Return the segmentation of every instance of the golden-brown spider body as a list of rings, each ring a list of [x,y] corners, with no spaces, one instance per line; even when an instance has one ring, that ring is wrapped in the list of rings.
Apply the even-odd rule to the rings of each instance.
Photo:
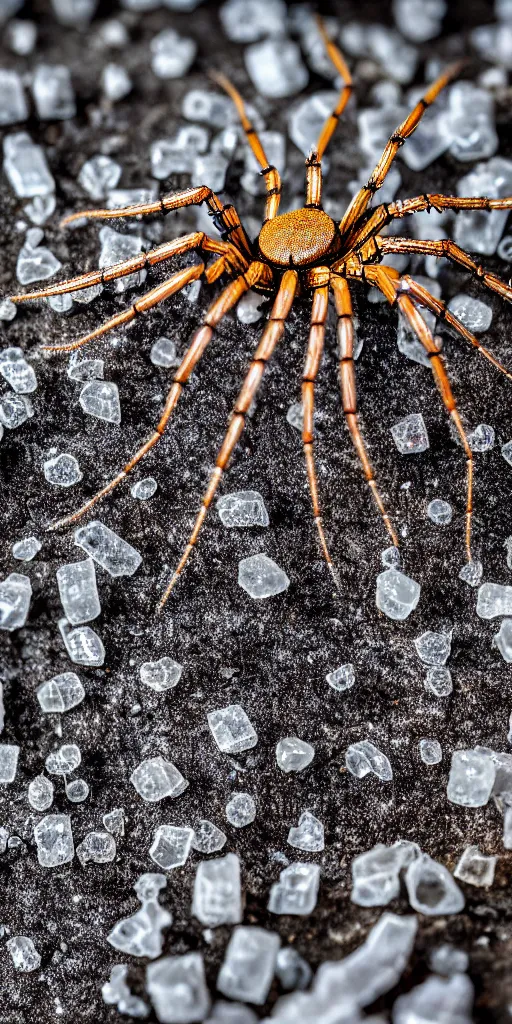
[[[63,223],[82,217],[109,219],[163,213],[205,202],[221,240],[198,230],[107,269],[92,271],[32,293],[12,297],[15,302],[62,294],[125,276],[186,253],[196,253],[200,261],[177,272],[133,302],[132,306],[72,344],[50,347],[55,351],[71,351],[144,314],[192,281],[202,278],[211,285],[224,275],[229,281],[210,307],[177,368],[161,416],[152,435],[129,460],[121,471],[81,508],[54,526],[74,523],[119,485],[163,436],[185,386],[224,317],[251,287],[274,297],[273,306],[232,411],[232,415],[188,543],[159,605],[163,606],[189,558],[234,449],[243,432],[247,413],[255,398],[266,367],[285,332],[285,323],[298,292],[311,294],[311,321],[302,379],[303,428],[302,437],[313,513],[323,554],[336,579],[323,531],[313,447],[314,388],[323,355],[329,294],[333,295],[337,316],[337,335],[341,394],[344,416],[367,482],[393,544],[398,546],[398,539],[378,489],[359,423],[353,352],[354,340],[350,283],[367,282],[377,287],[388,301],[400,311],[427,352],[437,387],[464,448],[467,468],[466,555],[471,560],[473,456],[458,410],[443,360],[435,340],[419,308],[427,309],[443,320],[511,380],[512,376],[442,302],[412,279],[381,263],[385,255],[396,253],[443,256],[475,275],[484,286],[510,301],[512,288],[484,268],[450,239],[434,241],[382,236],[382,231],[393,221],[425,211],[512,209],[512,198],[456,197],[430,193],[369,208],[399,150],[418,125],[425,111],[460,69],[451,67],[434,82],[389,140],[369,180],[354,197],[338,225],[322,209],[321,159],[352,91],[351,77],[346,62],[320,25],[326,48],[343,81],[336,107],[326,121],[315,149],[306,162],[306,200],[304,208],[279,215],[281,184],[278,171],[268,161],[258,134],[248,119],[241,95],[223,75],[213,76],[235,102],[246,137],[266,182],[265,219],[256,243],[249,240],[234,206],[224,205],[206,184],[163,196],[158,201],[115,210],[93,210],[71,215]]]

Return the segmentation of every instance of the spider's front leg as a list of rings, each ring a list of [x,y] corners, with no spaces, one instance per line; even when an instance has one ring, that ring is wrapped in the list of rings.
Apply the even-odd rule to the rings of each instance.
[[[480,280],[482,284],[508,301],[512,301],[512,287],[478,263],[464,250],[450,239],[432,240],[421,240],[396,237],[385,237],[377,236],[374,241],[382,255],[390,253],[399,253],[423,255],[432,255],[439,258],[444,257],[457,265],[462,267]]]

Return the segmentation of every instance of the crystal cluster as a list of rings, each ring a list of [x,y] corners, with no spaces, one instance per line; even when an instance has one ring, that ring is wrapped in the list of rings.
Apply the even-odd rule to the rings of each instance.
[[[163,942],[162,930],[172,925],[172,915],[159,904],[159,892],[167,886],[166,876],[158,873],[146,873],[139,877],[134,887],[141,906],[133,915],[118,922],[107,936],[107,942],[116,949],[129,955],[154,959],[161,955]]]

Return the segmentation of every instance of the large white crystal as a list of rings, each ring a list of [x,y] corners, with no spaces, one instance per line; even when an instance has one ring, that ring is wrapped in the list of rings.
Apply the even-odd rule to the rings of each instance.
[[[37,381],[35,373],[32,366],[26,360],[23,351],[17,347],[10,347],[3,349],[0,353],[0,373],[16,393],[21,394],[31,393],[37,389]]]
[[[245,51],[245,62],[248,73],[256,90],[263,96],[273,98],[282,98],[294,95],[301,91],[307,84],[309,75],[302,61],[300,50],[297,44],[285,38],[279,38],[251,44]]]
[[[88,558],[83,561],[64,565],[59,568],[56,573],[61,602],[67,619],[74,626],[94,619],[100,614],[101,610],[97,589],[94,565],[92,559]]]
[[[241,752],[255,746],[258,740],[258,736],[242,706],[234,704],[208,713],[208,724],[217,745],[222,752],[232,754]]]
[[[118,922],[107,936],[107,941],[116,949],[129,955],[154,959],[161,955],[163,942],[162,930],[172,924],[172,915],[159,904],[159,891],[166,887],[167,881],[164,875],[159,873],[145,873],[139,877],[134,887],[136,893],[142,905],[133,915]]]
[[[62,120],[74,117],[76,113],[75,99],[69,69],[64,65],[51,65],[39,64],[36,68],[32,80],[32,88],[38,116],[42,120]]]
[[[149,853],[152,860],[163,870],[171,870],[185,864],[188,858],[194,833],[192,828],[167,825],[161,825],[156,829]]]
[[[194,884],[192,914],[206,927],[216,927],[226,924],[239,924],[242,919],[242,900],[240,876],[240,861],[236,854],[231,853],[223,857],[202,861],[197,868]]]
[[[0,745],[0,785],[8,784],[14,781],[16,775],[20,748],[18,745],[4,743]]]
[[[283,592],[289,587],[290,581],[284,571],[271,559],[262,552],[245,558],[239,562],[238,583],[253,599],[265,599]]]
[[[268,909],[271,913],[293,915],[309,915],[314,909],[317,902],[320,872],[319,865],[301,862],[291,864],[280,872],[279,881],[271,886]]]
[[[210,998],[205,979],[203,958],[200,952],[192,952],[181,956],[167,956],[155,963],[148,965],[146,972],[146,986],[158,1020],[163,1024],[190,1024],[204,1020],[210,1008]]]
[[[310,812],[306,810],[300,816],[297,827],[291,827],[289,831],[287,840],[288,844],[295,848],[309,853],[316,852],[321,852],[324,848],[324,827],[321,821]]]
[[[496,771],[492,758],[485,753],[475,750],[466,750],[462,749],[453,751],[447,790],[447,797],[453,803],[464,806],[473,807],[484,806],[488,801],[494,787]]]
[[[4,163],[4,171],[16,195],[20,198],[31,198],[35,196],[47,196],[55,191],[55,182],[49,170],[43,148],[33,143],[27,132],[20,132],[7,135],[4,139],[3,145]]]
[[[409,901],[413,909],[428,916],[457,913],[463,909],[465,902],[464,897],[447,868],[435,861],[426,854],[422,853],[419,857],[413,860],[409,865],[406,872],[405,879]]]
[[[378,609],[390,618],[396,621],[404,621],[417,606],[419,601],[421,590],[420,584],[397,569],[388,569],[377,576],[376,604]]]
[[[217,511],[224,526],[229,527],[247,527],[260,526],[265,527],[269,525],[269,518],[261,494],[256,491],[242,491],[221,496],[217,503]]]
[[[255,926],[238,926],[233,931],[217,981],[217,989],[230,998],[259,1005],[265,1002],[273,979],[277,954],[280,946],[280,939],[278,935]]]
[[[130,777],[130,781],[142,799],[148,802],[155,802],[168,797],[175,798],[181,795],[187,787],[188,783],[173,763],[158,755],[158,756],[144,760],[139,764]]]
[[[85,695],[85,690],[78,676],[73,672],[66,672],[55,676],[38,687],[36,692],[39,703],[43,711],[49,713],[63,713],[80,704]]]
[[[118,424],[121,422],[121,413],[118,388],[115,383],[95,380],[90,380],[83,387],[79,397],[80,404],[85,413],[99,419]]]
[[[360,779],[372,772],[383,782],[392,780],[393,774],[389,759],[372,743],[368,739],[349,745],[345,754],[346,767],[356,778]]]
[[[74,846],[70,816],[63,814],[52,814],[45,817],[34,826],[34,835],[39,863],[42,867],[56,867],[72,861],[74,856]]]
[[[183,669],[182,665],[170,658],[165,656],[154,662],[146,662],[141,665],[139,671],[141,682],[145,685],[157,692],[163,692],[176,686],[181,677]]]
[[[299,772],[303,770],[310,764],[313,759],[315,751],[313,746],[306,742],[296,737],[286,737],[278,742],[276,749],[276,758],[278,766],[286,773],[292,772]]]
[[[36,950],[33,941],[29,937],[21,936],[14,936],[8,940],[6,945],[12,959],[15,968],[22,972],[29,972],[39,969],[41,962],[41,956]]]

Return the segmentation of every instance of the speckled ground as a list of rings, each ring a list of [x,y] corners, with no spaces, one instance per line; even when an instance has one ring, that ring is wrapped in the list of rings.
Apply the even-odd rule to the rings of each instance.
[[[257,798],[257,822],[244,831],[227,828],[228,848],[241,854],[248,921],[274,928],[314,965],[358,946],[380,913],[350,903],[350,861],[378,841],[412,839],[451,868],[469,842],[501,857],[491,891],[466,888],[467,910],[454,918],[422,919],[415,951],[399,991],[424,978],[429,948],[449,939],[468,952],[477,995],[476,1021],[510,1021],[512,929],[510,857],[501,847],[501,817],[493,805],[471,812],[446,803],[446,782],[452,749],[479,743],[506,750],[511,673],[491,643],[496,626],[475,617],[476,594],[456,578],[463,561],[464,459],[450,435],[429,371],[405,360],[395,349],[396,314],[355,294],[365,346],[357,371],[362,421],[379,477],[402,536],[405,569],[423,585],[420,606],[404,625],[386,620],[375,609],[375,580],[386,538],[367,493],[340,412],[333,331],[318,382],[318,466],[326,530],[343,583],[338,597],[319,554],[311,516],[300,437],[285,420],[287,407],[297,400],[309,311],[298,304],[223,488],[261,490],[272,520],[269,530],[225,530],[213,510],[196,555],[161,621],[154,618],[156,599],[181,552],[260,326],[242,326],[234,316],[226,318],[159,449],[148,457],[139,476],[154,474],[160,487],[151,502],[136,502],[126,485],[100,507],[98,516],[142,551],[144,564],[133,578],[114,580],[98,569],[102,614],[95,624],[108,652],[104,668],[79,672],[88,693],[83,704],[61,718],[63,739],[79,743],[91,795],[84,804],[71,807],[58,787],[54,810],[71,812],[76,842],[115,806],[125,806],[127,825],[115,863],[44,871],[38,865],[31,833],[37,817],[27,803],[27,786],[58,742],[56,720],[41,713],[34,696],[37,684],[70,667],[56,627],[60,613],[55,568],[78,557],[71,532],[45,534],[45,524],[92,494],[147,436],[160,409],[171,375],[148,361],[152,340],[165,332],[182,353],[208,302],[204,289],[196,307],[180,296],[131,327],[116,345],[103,341],[94,350],[106,359],[106,378],[119,384],[123,423],[118,427],[85,417],[77,403],[79,387],[65,373],[65,359],[43,360],[35,350],[40,340],[70,340],[121,308],[127,297],[105,297],[68,319],[45,308],[23,309],[12,324],[0,325],[2,344],[21,345],[31,356],[39,381],[33,420],[2,438],[2,574],[21,569],[11,556],[11,543],[32,532],[42,539],[42,551],[26,568],[35,592],[26,628],[1,638],[7,714],[3,740],[22,746],[17,781],[0,795],[0,822],[27,842],[26,852],[0,856],[1,921],[14,934],[31,935],[42,956],[42,972],[15,974],[5,951],[0,951],[1,1020],[13,1024],[116,1021],[117,1011],[101,1003],[100,988],[114,962],[130,961],[130,976],[139,992],[144,967],[109,948],[105,936],[116,921],[137,909],[133,883],[151,864],[147,853],[154,828],[160,823],[189,824],[202,815],[224,827],[224,806],[233,789],[246,789]],[[98,254],[97,227],[63,234],[56,215],[85,203],[75,179],[86,156],[106,151],[123,165],[122,186],[150,185],[149,143],[177,129],[182,95],[192,87],[205,87],[208,66],[224,67],[250,96],[241,52],[221,34],[215,4],[206,4],[190,18],[159,10],[141,18],[123,15],[133,40],[123,60],[135,80],[134,93],[111,110],[99,102],[97,83],[105,55],[94,46],[94,26],[82,34],[60,28],[44,6],[33,5],[41,34],[35,57],[20,61],[0,47],[1,64],[29,69],[36,58],[69,65],[80,105],[75,120],[45,126],[32,117],[27,128],[47,148],[58,191],[57,214],[45,225],[46,241],[70,273],[95,266]],[[510,582],[503,543],[512,530],[512,475],[498,448],[512,436],[509,387],[460,342],[448,339],[445,348],[464,420],[470,428],[483,421],[496,427],[496,448],[476,458],[475,541],[488,580]],[[320,902],[310,918],[270,918],[265,909],[269,886],[278,876],[277,850],[289,855],[287,830],[306,806],[326,823]],[[170,875],[166,900],[176,919],[165,940],[165,952],[203,951],[212,987],[229,933],[220,927],[209,945],[189,913],[195,854],[187,866]],[[127,782],[136,763],[157,752],[170,757],[191,783],[183,798],[169,806],[143,804]],[[454,695],[437,700],[426,693],[412,638],[452,622]],[[196,38],[200,57],[184,81],[160,82],[148,70],[148,40],[167,24]],[[240,701],[260,734],[257,748],[233,761],[216,750],[207,727],[207,711]],[[237,585],[237,560],[259,550],[276,559],[292,580],[286,595],[256,604]],[[327,196],[349,200],[347,185],[360,164],[353,111],[344,119],[332,148]],[[390,756],[394,783],[358,782],[346,773],[343,756],[348,743],[368,736]],[[0,179],[0,293],[13,289],[21,205]],[[423,47],[426,56],[464,52],[464,30],[491,18],[491,3],[452,3],[444,37]],[[432,446],[423,456],[401,458],[390,438],[390,425],[414,410],[424,413]],[[466,168],[447,155],[419,176],[403,167],[403,195],[454,188]],[[138,665],[167,653],[186,666],[180,685],[166,697],[140,685]],[[297,734],[317,747],[313,765],[301,775],[284,776],[275,766],[274,745],[285,734]],[[52,488],[43,480],[42,461],[53,447],[76,454],[85,478],[69,492]],[[488,341],[502,360],[512,362],[507,309],[491,296],[494,318]],[[346,660],[355,663],[357,684],[347,695],[337,694],[326,685],[325,673]],[[388,3],[320,5],[326,13],[388,20]],[[262,204],[239,190],[241,163],[230,169],[227,192],[246,215],[261,216]],[[454,503],[452,525],[438,529],[426,517],[426,503],[436,495]],[[510,91],[498,103],[500,154],[511,156]],[[419,759],[418,740],[437,736],[445,752],[440,766],[426,767]],[[288,194],[300,192],[303,171],[300,153],[289,143]],[[481,297],[478,287],[454,270],[442,278],[445,297],[463,288]],[[284,129],[287,104],[256,100],[268,123]],[[194,223],[188,214],[165,221],[169,237]],[[510,268],[491,258],[486,264],[509,278]],[[390,908],[406,913],[405,897]],[[326,87],[313,76],[309,90]]]

